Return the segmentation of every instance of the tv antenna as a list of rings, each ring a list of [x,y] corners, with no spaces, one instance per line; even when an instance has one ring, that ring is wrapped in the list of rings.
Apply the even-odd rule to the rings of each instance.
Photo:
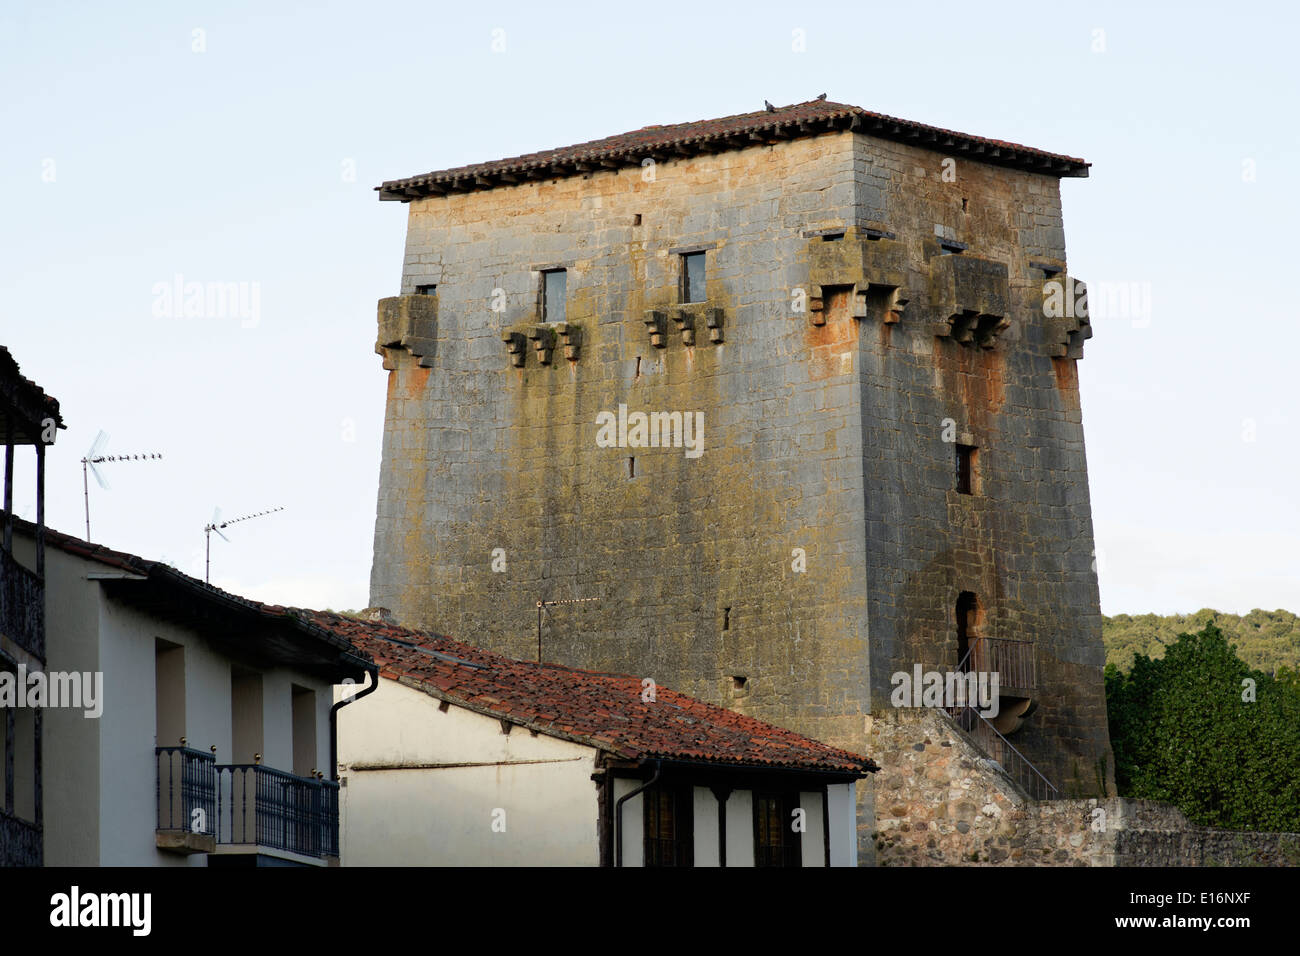
[[[82,461],[83,467],[83,490],[85,501],[86,541],[90,542],[90,525],[88,479],[88,473],[93,474],[102,489],[111,490],[108,482],[96,466],[105,463],[133,461],[161,460],[163,456],[159,453],[148,453],[129,455],[104,455],[103,450],[110,436],[101,429]]]
[[[537,662],[542,663],[542,619],[545,608],[556,606],[597,601],[600,598],[587,598],[583,599],[553,600],[538,600],[536,604],[538,616],[537,621]]]
[[[282,506],[265,511],[253,513],[223,521],[221,517],[221,510],[218,506],[214,511],[211,522],[205,526],[205,583],[210,583],[210,545],[211,533],[216,532],[221,538],[229,543],[229,538],[220,530],[233,524],[268,515],[285,510]]]

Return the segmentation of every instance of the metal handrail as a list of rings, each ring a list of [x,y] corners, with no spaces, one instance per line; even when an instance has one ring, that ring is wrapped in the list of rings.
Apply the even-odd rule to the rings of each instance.
[[[0,632],[43,661],[45,655],[44,584],[40,577],[17,561],[9,552],[0,549]]]
[[[1050,781],[999,732],[996,727],[974,708],[967,704],[948,710],[954,722],[1013,780],[1035,800],[1049,800],[1060,799],[1062,795]]]
[[[216,822],[216,786],[215,759],[213,754],[181,746],[155,748],[157,779],[157,830],[184,831],[206,835],[214,834]]]
[[[252,844],[319,858],[338,856],[339,784],[334,781],[304,777],[259,764],[217,765],[218,787],[218,820],[217,843],[222,844]]]
[[[957,673],[965,673],[972,669],[980,671],[998,674],[1001,686],[1021,689],[1037,689],[1036,658],[1034,652],[1034,641],[986,637],[971,637],[966,653],[957,664]],[[986,665],[972,668],[972,663]]]

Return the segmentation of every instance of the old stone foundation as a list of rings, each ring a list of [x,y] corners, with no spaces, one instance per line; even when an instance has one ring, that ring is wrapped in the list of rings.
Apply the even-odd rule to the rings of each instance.
[[[1157,802],[1111,797],[1099,799],[1032,800],[940,710],[901,709],[867,718],[868,750],[883,769],[861,785],[864,812],[859,813],[861,863],[896,866],[955,865],[1094,866],[1300,866],[1300,834],[1229,831],[1193,826],[1177,808]]]

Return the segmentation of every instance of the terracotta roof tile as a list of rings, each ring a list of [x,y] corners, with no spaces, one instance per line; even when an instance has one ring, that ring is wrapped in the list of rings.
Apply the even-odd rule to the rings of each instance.
[[[446,638],[389,624],[327,612],[303,611],[319,626],[344,636],[380,664],[384,675],[415,685],[437,698],[541,732],[583,742],[623,759],[662,758],[734,765],[862,773],[879,769],[869,758],[838,749],[754,718],[717,707],[658,685],[654,702],[643,702],[640,676],[593,672],[508,658]]]
[[[1087,176],[1090,164],[1079,158],[901,119],[850,105],[823,100],[814,100],[776,109],[678,124],[651,126],[589,142],[388,181],[377,187],[381,199],[406,201],[432,195],[494,188],[530,178],[553,178],[580,174],[594,168],[639,165],[643,158],[720,152],[754,145],[848,129],[994,165],[1028,169],[1053,176]]]

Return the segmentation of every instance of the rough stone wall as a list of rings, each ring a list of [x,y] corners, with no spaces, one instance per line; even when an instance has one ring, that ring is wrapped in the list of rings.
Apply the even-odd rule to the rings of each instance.
[[[868,715],[889,710],[890,673],[956,664],[954,605],[961,589],[978,594],[988,635],[1033,640],[1038,644],[1041,707],[1015,739],[1060,788],[1100,796],[1113,788],[1101,680],[1103,652],[1074,358],[1056,358],[1040,314],[1043,274],[1030,261],[1065,267],[1057,180],[957,159],[955,182],[945,182],[940,154],[847,132],[660,163],[652,172],[625,169],[411,202],[402,292],[437,283],[437,317],[419,319],[419,350],[384,349],[390,373],[371,598],[405,623],[425,626],[523,658],[536,655],[537,600],[600,599],[549,609],[543,628],[544,658],[577,666],[630,672],[881,759],[864,730]],[[1006,269],[1007,324],[987,350],[943,338],[946,302],[931,301],[939,237]],[[822,230],[846,230],[843,242],[867,246],[866,230],[895,235],[908,302],[895,323],[872,296],[863,308],[832,274],[814,276]],[[704,454],[688,459],[680,448],[599,448],[596,416],[623,403],[632,411],[703,412]],[[557,346],[546,366],[529,340],[516,368],[501,337],[539,322],[540,269],[568,268],[568,322],[580,332],[576,361]],[[723,342],[715,345],[700,323],[689,346],[670,319],[656,348],[645,321],[648,309],[670,314],[679,301],[680,251],[707,249],[707,303],[723,316]],[[953,445],[940,437],[943,418],[955,420],[963,443],[980,445],[980,496],[953,492]],[[807,306],[815,278],[826,286],[817,325]],[[493,571],[493,549],[504,551],[505,571]]]
[[[1300,834],[1237,832],[1192,826],[1180,811],[1166,804],[1117,798],[1031,801],[940,711],[907,708],[870,720],[867,738],[883,769],[864,784],[874,815],[860,815],[861,836],[870,841],[877,865],[1139,866],[1300,865]]]
[[[908,239],[908,288],[923,291],[940,235],[969,247],[960,254],[1006,265],[1010,322],[988,350],[941,335],[944,304],[915,293],[898,324],[874,323],[863,329],[859,385],[864,433],[869,596],[874,712],[887,704],[890,674],[921,664],[930,669],[957,664],[955,608],[960,591],[973,592],[981,605],[981,636],[1035,641],[1040,707],[1013,742],[1063,793],[1101,797],[1114,792],[1102,674],[1104,659],[1086,464],[1075,359],[1054,356],[1042,310],[1043,264],[1064,270],[1066,257],[1057,180],[956,159],[951,183],[942,181],[944,156],[927,151],[858,138],[854,143],[856,201],[862,216]],[[960,443],[978,447],[975,496],[956,493],[954,433]]]
[[[547,661],[641,674],[669,687],[761,715],[832,742],[859,744],[868,667],[861,429],[854,401],[854,371],[809,350],[807,325],[790,313],[790,288],[807,282],[805,229],[843,222],[854,201],[850,133],[659,164],[650,183],[639,168],[424,201],[411,206],[403,292],[436,282],[438,307],[435,367],[421,369],[411,355],[398,354],[390,379],[371,601],[400,618],[528,659],[536,654],[536,600],[597,597],[600,601],[549,609],[542,633]],[[539,276],[529,265],[567,267],[567,320],[583,333],[577,362],[555,349],[551,366],[540,365],[530,342],[522,369],[511,367],[501,334],[537,319]],[[632,411],[703,412],[703,454],[689,459],[682,448],[600,448],[595,417],[623,403]],[[707,306],[723,310],[723,343],[714,345],[702,326],[688,347],[670,321],[663,348],[652,347],[644,313],[678,304],[679,248],[707,246]],[[793,571],[795,547],[807,550],[807,573]],[[505,572],[491,570],[495,548],[505,549]],[[495,288],[505,291],[505,311],[491,310]]]

